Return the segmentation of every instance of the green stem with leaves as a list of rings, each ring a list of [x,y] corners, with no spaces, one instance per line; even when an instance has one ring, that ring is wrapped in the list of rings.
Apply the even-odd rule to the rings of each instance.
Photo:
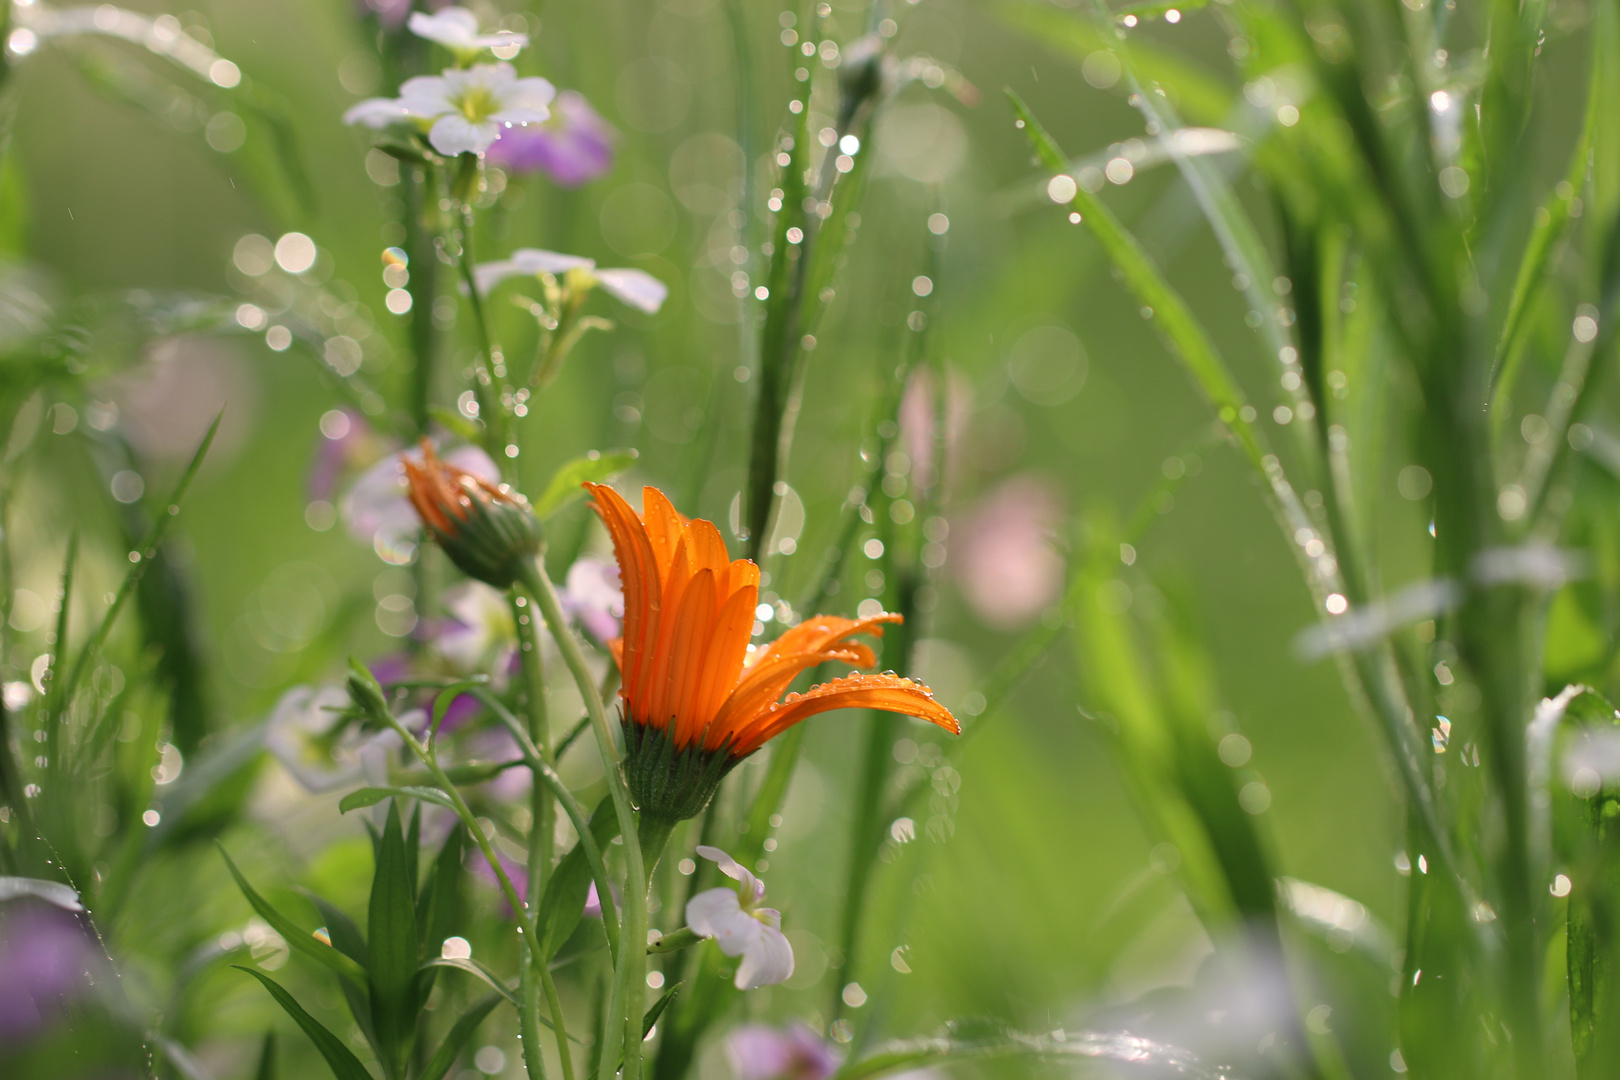
[[[578,687],[590,717],[621,832],[626,864],[625,899],[620,930],[621,947],[616,961],[609,1013],[602,1036],[598,1072],[599,1080],[613,1080],[619,1072],[616,1066],[622,1049],[624,1080],[638,1080],[641,1070],[642,1018],[647,954],[639,945],[646,940],[648,924],[646,897],[649,867],[644,866],[636,819],[621,766],[621,757],[603,701],[579,644],[569,626],[554,587],[540,559],[526,565],[523,586],[538,605]]]

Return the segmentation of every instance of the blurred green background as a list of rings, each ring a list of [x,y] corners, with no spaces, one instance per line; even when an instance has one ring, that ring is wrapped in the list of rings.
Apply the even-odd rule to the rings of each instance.
[[[798,552],[769,566],[783,596],[802,595],[871,439],[871,406],[899,356],[915,276],[927,270],[930,214],[947,214],[933,346],[952,374],[962,415],[946,510],[955,530],[1007,478],[1033,476],[1056,493],[1058,546],[1097,511],[1124,516],[1152,492],[1171,456],[1196,450],[1198,461],[1138,547],[1133,602],[1163,602],[1149,576],[1176,583],[1192,604],[1218,673],[1221,698],[1253,746],[1252,769],[1273,795],[1263,820],[1282,872],[1353,896],[1390,923],[1401,895],[1392,856],[1402,845],[1390,780],[1330,661],[1301,664],[1290,641],[1312,618],[1310,602],[1257,488],[1229,448],[1208,441],[1208,413],[1088,237],[1048,203],[1000,88],[1015,87],[1071,153],[1084,156],[1142,132],[1120,89],[1091,86],[1077,62],[1016,32],[991,4],[927,0],[899,11],[898,55],[927,54],[978,89],[970,102],[914,85],[891,107],[874,140],[879,159],[828,320],[818,332],[788,477],[805,510]],[[494,6],[536,34],[518,67],[584,93],[619,132],[614,170],[578,191],[516,177],[482,257],[540,246],[649,270],[671,286],[671,301],[654,317],[597,302],[619,327],[587,337],[524,426],[523,476],[531,492],[558,463],[587,449],[633,446],[641,456],[627,484],[656,483],[684,500],[681,510],[725,522],[742,480],[751,387],[733,374],[745,361],[723,260],[738,164],[734,70],[724,11],[714,0]],[[950,843],[912,846],[880,872],[880,902],[897,914],[872,921],[858,977],[885,1004],[890,1034],[922,1032],[949,1018],[985,1014],[1044,1031],[1155,987],[1188,982],[1209,943],[1155,859],[1103,734],[1087,716],[1071,649],[1058,645],[964,755]],[[46,48],[16,68],[14,145],[26,208],[26,254],[59,298],[134,289],[237,295],[230,254],[242,235],[304,231],[318,243],[331,288],[364,304],[399,353],[404,323],[384,310],[381,273],[396,193],[367,178],[368,132],[342,126],[342,111],[363,96],[387,92],[356,11],[340,0],[200,3],[180,21],[205,33],[259,90],[284,97],[316,206],[301,210],[279,181],[211,148],[195,110],[179,104],[160,116],[98,94],[66,56]],[[371,617],[386,566],[338,527],[316,532],[304,520],[319,417],[339,403],[304,345],[278,354],[248,333],[198,335],[129,361],[160,387],[143,399],[160,435],[148,457],[148,490],[162,490],[222,401],[225,426],[182,519],[201,606],[217,731],[258,720],[290,683],[334,676],[347,653],[375,657],[396,646]],[[858,717],[840,713],[814,722],[767,882],[800,951],[800,974],[786,987],[749,995],[747,1007],[769,1017],[819,1016],[830,988],[812,981],[819,941],[835,938],[847,788],[856,772]],[[1105,192],[1213,331],[1258,404],[1272,399],[1273,368],[1186,187],[1164,166]],[[286,814],[286,780],[268,763],[228,844],[263,882],[310,882],[358,910],[369,873],[362,830],[325,799]],[[120,554],[108,528],[116,508],[72,432],[32,460],[13,537],[20,586],[51,596],[67,531],[83,528],[92,578],[111,582]],[[249,912],[207,848],[149,865],[137,891],[184,904],[131,904],[119,939],[156,962],[241,923]],[[918,675],[956,706],[1031,624],[994,626],[963,597],[954,551],[937,579]],[[310,1052],[255,985],[229,970],[191,992],[205,1058],[233,1074],[268,1023],[287,1029],[286,1052],[302,1062]],[[760,136],[786,122],[796,56],[779,43],[778,5],[747,4]],[[1209,10],[1139,32],[1222,69],[1227,40]],[[255,620],[291,604],[312,628],[301,651],[271,653],[254,636]],[[1017,378],[1020,344],[1058,350],[1063,379]],[[866,6],[847,0],[832,5],[846,41],[865,27]],[[368,376],[397,396],[404,377],[387,359],[367,363]],[[552,536],[565,552],[588,521],[577,504]],[[498,304],[503,336],[522,342],[533,322]],[[1405,515],[1392,460],[1380,496]],[[1122,898],[1134,917],[1104,921]],[[1263,211],[1263,192],[1237,185]],[[889,962],[900,945],[909,975]]]

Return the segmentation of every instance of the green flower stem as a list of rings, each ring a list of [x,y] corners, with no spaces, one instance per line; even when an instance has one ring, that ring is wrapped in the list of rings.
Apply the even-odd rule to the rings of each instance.
[[[543,779],[541,769],[551,765],[550,737],[542,662],[530,603],[513,589],[508,596],[519,643],[519,654],[526,695],[528,741],[524,748],[533,776],[531,795],[531,824],[528,849],[528,896],[539,899],[552,864],[555,810],[550,789]],[[573,1060],[567,1042],[565,1017],[547,965],[535,963],[527,953],[520,968],[521,1022],[526,1036],[523,1049],[525,1065],[532,1079],[543,1080],[545,1072],[539,1036],[539,991],[543,989],[558,1040],[557,1047],[564,1080],[574,1080]]]
[[[593,726],[625,848],[626,885],[620,934],[624,946],[619,950],[613,982],[610,1012],[604,1026],[598,1072],[599,1080],[614,1080],[622,1047],[624,1080],[640,1080],[641,1064],[642,1019],[646,961],[645,950],[637,947],[647,936],[647,869],[644,865],[636,820],[607,712],[576,638],[570,631],[553,586],[540,559],[525,564],[524,586],[538,605],[586,704]],[[622,1027],[615,1025],[614,1019],[622,1019]]]
[[[357,701],[374,719],[387,725],[399,734],[406,745],[432,775],[437,785],[451,801],[453,808],[476,842],[496,877],[535,963],[543,967],[547,963],[527,908],[520,900],[508,875],[489,841],[455,785],[445,773],[434,754],[397,720],[383,702],[380,689],[367,671],[356,662],[351,661],[355,674],[351,676],[351,687],[362,671],[375,694],[375,701],[369,700],[373,695],[355,695]]]
[[[484,427],[484,448],[491,458],[500,463],[503,475],[510,479],[515,468],[515,459],[507,457],[505,449],[510,440],[509,424],[496,387],[498,381],[504,377],[504,364],[499,346],[495,339],[483,298],[476,286],[474,271],[473,238],[475,215],[472,204],[464,197],[461,204],[462,220],[459,268],[468,296],[479,338],[479,346],[485,358],[485,366],[474,376],[472,388],[479,406],[479,417]],[[458,191],[466,185],[457,180]]]

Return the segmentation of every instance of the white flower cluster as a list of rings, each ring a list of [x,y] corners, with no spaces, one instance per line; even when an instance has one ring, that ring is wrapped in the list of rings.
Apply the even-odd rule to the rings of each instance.
[[[513,66],[503,61],[447,69],[437,76],[418,76],[402,83],[398,99],[376,98],[360,102],[345,113],[344,122],[381,129],[397,123],[413,123],[426,132],[430,144],[440,153],[450,157],[464,153],[483,154],[500,136],[502,130],[547,121],[556,90],[548,80],[538,77],[519,78]],[[408,25],[412,32],[447,48],[466,64],[487,49],[499,56],[515,55],[527,42],[527,36],[504,31],[490,34],[479,34],[476,17],[464,8],[450,7],[435,14],[413,13]]]

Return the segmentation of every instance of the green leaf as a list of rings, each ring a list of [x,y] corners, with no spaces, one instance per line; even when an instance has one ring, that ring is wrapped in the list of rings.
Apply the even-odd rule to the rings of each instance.
[[[356,790],[343,798],[339,804],[340,813],[371,806],[393,797],[401,797],[417,799],[454,809],[453,803],[445,793],[436,788],[420,786],[400,787],[368,787]]]
[[[455,958],[437,957],[425,961],[421,967],[422,972],[430,972],[439,968],[451,968],[473,975],[488,985],[515,1007],[519,1007],[519,1001],[515,992],[495,973],[485,965],[478,961],[470,958]]]
[[[847,1064],[834,1075],[833,1080],[862,1080],[949,1062],[1020,1057],[1079,1062],[1099,1059],[1153,1067],[1186,1080],[1219,1080],[1225,1073],[1205,1067],[1191,1052],[1124,1032],[1032,1035],[1006,1029],[979,1034],[967,1034],[951,1030],[944,1036],[889,1043],[861,1059]],[[953,1030],[964,1025],[950,1025]]]
[[[368,922],[373,1022],[384,1054],[394,1067],[386,1070],[390,1075],[401,1075],[404,1058],[415,1026],[415,982],[418,965],[418,938],[415,917],[416,886],[409,875],[410,865],[396,803],[391,803],[378,849],[371,891]]]
[[[536,921],[543,954],[551,958],[574,932],[583,915],[583,908],[592,878],[592,872],[586,857],[583,843],[577,843],[559,863],[545,889]],[[610,796],[604,798],[591,816],[590,831],[599,846],[607,844],[619,831],[617,816]],[[611,897],[602,897],[605,920],[612,903]]]
[[[326,923],[326,927],[332,946],[364,967],[370,963],[365,939],[357,925],[346,913],[312,891],[304,889],[303,894],[319,911]]]
[[[553,475],[539,499],[535,501],[533,508],[536,514],[543,519],[551,516],[584,493],[582,485],[587,482],[602,483],[630,467],[637,458],[636,450],[600,452],[594,451],[565,463]]]
[[[254,1076],[256,1080],[276,1080],[276,1035],[273,1029],[267,1031],[262,1042],[260,1055]]]
[[[442,1080],[472,1037],[479,1025],[502,1000],[502,994],[492,993],[472,1004],[454,1024],[419,1075],[418,1080]]]
[[[461,913],[461,888],[466,835],[464,826],[457,820],[442,846],[418,901],[418,926],[422,934],[421,951],[430,955],[440,948],[444,939],[455,932]]]
[[[299,927],[270,904],[252,888],[221,845],[217,845],[234,880],[254,910],[286,940],[290,948],[312,958],[363,990],[368,984],[367,972],[351,958],[333,947],[322,943],[309,932]]]
[[[643,1027],[643,1040],[648,1036],[659,1018],[674,998],[683,983],[677,982],[670,985],[644,1014]],[[623,1065],[622,1049],[619,1063],[621,1070]]]
[[[300,1006],[294,997],[274,980],[259,971],[240,965],[231,965],[238,970],[246,972],[259,980],[313,1042],[338,1080],[373,1080],[371,1074],[341,1040]]]
[[[1122,20],[1126,15],[1136,16],[1138,20],[1163,17],[1168,11],[1175,10],[1182,14],[1205,7],[1207,0],[1138,0],[1138,2],[1125,5],[1114,12],[1116,19]]]

